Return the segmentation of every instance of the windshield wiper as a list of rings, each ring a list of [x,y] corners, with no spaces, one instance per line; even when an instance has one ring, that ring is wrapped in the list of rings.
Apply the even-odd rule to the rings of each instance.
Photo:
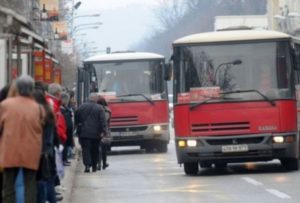
[[[252,89],[254,90],[250,89],[252,90],[239,90],[224,92],[219,93],[224,95],[229,94],[242,93],[251,92],[255,92],[261,96],[263,99],[264,97],[264,100],[268,102],[273,106],[275,106],[276,105],[274,101],[269,98],[265,95],[260,92],[261,91],[256,90]]]
[[[152,105],[154,105],[154,102],[149,98],[143,94],[128,94],[126,95],[119,95],[116,97],[129,97],[136,96],[140,96],[144,98],[145,98],[146,102],[147,101]]]
[[[226,99],[230,100],[235,99],[241,99],[239,98],[230,98],[223,96],[219,97],[210,97],[207,99],[203,101],[190,105],[190,110],[192,110],[203,104],[204,104],[212,100],[216,100],[220,99],[218,100],[222,99],[226,100]]]

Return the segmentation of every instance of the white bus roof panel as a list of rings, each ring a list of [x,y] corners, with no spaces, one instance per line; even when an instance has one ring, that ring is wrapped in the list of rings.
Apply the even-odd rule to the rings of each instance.
[[[164,56],[158,54],[145,52],[132,52],[128,53],[115,53],[107,54],[95,55],[83,61],[86,62],[100,62],[113,61],[117,61],[134,60],[138,60],[157,59],[164,59]]]
[[[280,32],[263,30],[240,30],[238,31],[224,31],[210,32],[195,34],[184,37],[177,40],[173,43],[174,45],[187,44],[206,43],[234,41],[242,41],[259,40],[280,39],[288,39],[291,37],[288,35]]]

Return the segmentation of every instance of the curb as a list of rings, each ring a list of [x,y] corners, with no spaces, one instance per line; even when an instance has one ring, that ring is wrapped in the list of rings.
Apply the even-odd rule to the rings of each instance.
[[[65,176],[62,181],[61,184],[62,186],[66,188],[62,193],[63,198],[62,203],[70,203],[74,184],[75,180],[75,177],[77,166],[79,162],[79,157],[81,149],[80,148],[77,141],[76,143],[75,141],[75,156],[72,162],[71,166],[65,167]]]

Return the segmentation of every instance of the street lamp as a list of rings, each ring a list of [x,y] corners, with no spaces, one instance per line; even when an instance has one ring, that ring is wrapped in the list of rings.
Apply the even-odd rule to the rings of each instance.
[[[75,45],[80,48],[85,48],[89,45],[95,44],[96,42],[95,41],[85,42],[81,41]]]
[[[73,20],[77,18],[88,17],[98,17],[102,15],[100,14],[92,14],[88,15],[83,15],[75,16],[74,15]]]
[[[73,30],[74,31],[81,27],[88,26],[95,26],[102,25],[102,22],[97,22],[95,23],[81,24],[74,27]]]
[[[80,6],[82,3],[83,2],[78,1],[80,2],[78,2],[74,5],[74,9],[76,9],[77,10]]]
[[[98,26],[88,26],[90,27],[85,27],[74,30],[69,34],[72,36],[73,36],[73,34],[77,33],[79,31],[89,29],[97,29],[100,27]]]
[[[54,39],[58,40],[59,39],[59,35],[58,30],[56,27],[54,35]]]

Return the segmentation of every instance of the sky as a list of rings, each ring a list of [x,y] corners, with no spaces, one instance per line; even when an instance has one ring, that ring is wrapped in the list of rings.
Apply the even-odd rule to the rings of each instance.
[[[102,16],[94,18],[88,17],[75,18],[74,22],[74,26],[90,23],[99,22],[103,23],[99,29],[84,30],[76,32],[75,36],[78,44],[82,44],[82,42],[91,42],[87,45],[92,49],[106,50],[106,47],[111,47],[111,51],[121,51],[128,50],[144,38],[149,36],[160,26],[156,15],[160,5],[158,0],[81,0],[82,4],[74,14],[79,16],[83,15],[100,13]],[[84,36],[79,36],[83,33],[87,34]]]

